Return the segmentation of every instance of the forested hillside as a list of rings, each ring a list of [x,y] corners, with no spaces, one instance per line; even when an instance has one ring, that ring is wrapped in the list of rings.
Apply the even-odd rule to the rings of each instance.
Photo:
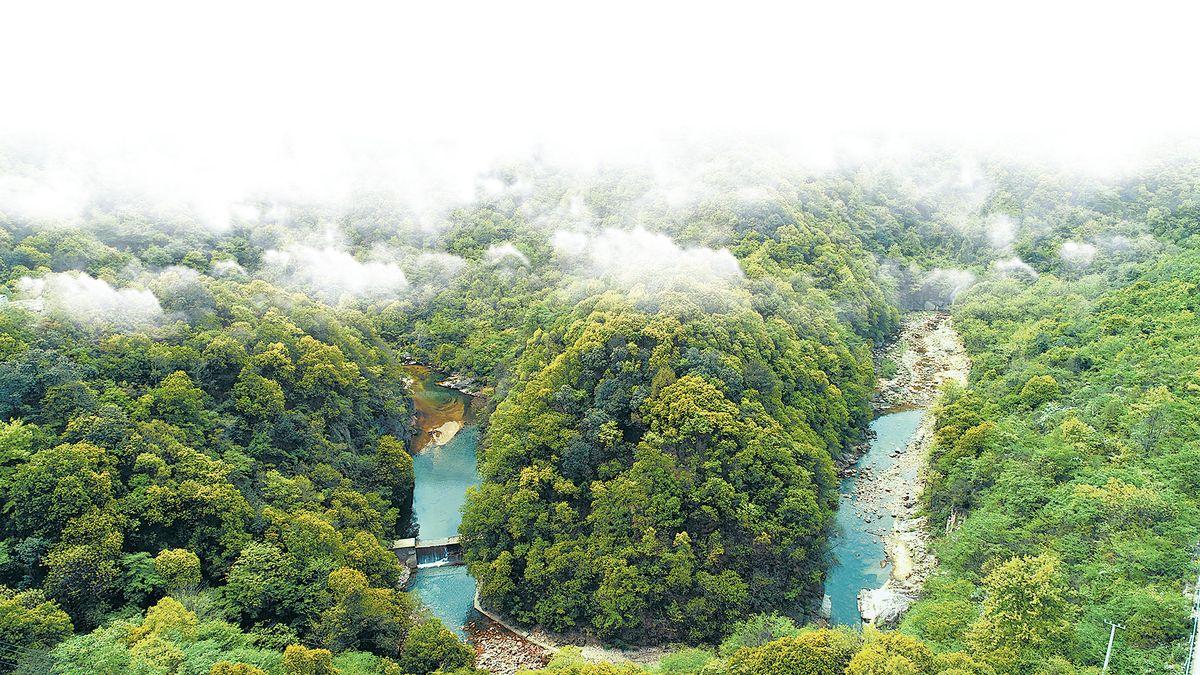
[[[476,199],[422,211],[385,191],[359,191],[340,203],[263,197],[235,207],[227,228],[204,222],[196,207],[97,182],[85,208],[53,217],[13,208],[0,215],[0,532],[0,638],[68,673],[406,673],[472,667],[468,651],[396,586],[403,570],[389,546],[411,527],[413,408],[400,365],[410,359],[479,380],[485,428],[478,462],[484,485],[469,495],[461,531],[483,601],[524,623],[584,631],[618,643],[726,644],[677,672],[752,672],[818,651],[829,672],[1029,672],[1097,665],[1108,637],[1104,618],[1128,625],[1113,670],[1131,673],[1182,661],[1199,520],[1194,303],[1200,283],[1197,164],[1186,158],[1158,161],[1120,177],[1100,178],[993,156],[982,160],[937,153],[810,172],[758,148],[680,150],[670,172],[620,166],[575,173],[538,162],[504,164],[480,179]],[[974,363],[970,384],[942,398],[926,509],[936,530],[957,522],[938,542],[942,570],[896,634],[796,633],[784,617],[803,619],[821,598],[838,495],[833,462],[865,439],[875,374],[870,352],[896,331],[902,310],[948,306]],[[50,182],[53,169],[35,155],[9,149],[0,170],[13,184]],[[1031,597],[1040,605],[1012,620],[1012,599]]]

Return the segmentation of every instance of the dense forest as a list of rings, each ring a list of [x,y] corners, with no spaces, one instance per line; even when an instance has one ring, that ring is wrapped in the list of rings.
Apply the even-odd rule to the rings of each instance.
[[[475,199],[421,212],[388,191],[359,191],[340,203],[261,197],[234,208],[227,228],[204,221],[193,206],[95,180],[85,208],[55,217],[10,207],[0,219],[0,642],[19,672],[219,675],[474,672],[474,654],[398,585],[404,571],[389,545],[412,530],[414,406],[400,365],[413,360],[478,381],[481,407],[480,488],[469,492],[460,533],[483,602],[524,624],[593,634],[614,644],[689,644],[662,662],[660,673],[1072,673],[1100,665],[1108,639],[1107,619],[1125,624],[1110,668],[1127,674],[1184,661],[1200,519],[1200,374],[1194,304],[1200,296],[1200,162],[1173,155],[1106,178],[996,155],[974,157],[941,151],[808,171],[757,145],[677,148],[669,173],[622,165],[575,172],[535,161],[502,164],[480,179]],[[895,632],[798,628],[822,597],[838,498],[834,464],[867,439],[875,374],[871,352],[894,335],[904,311],[931,307],[950,310],[973,363],[969,386],[943,392],[924,507],[931,523],[963,523],[936,533],[941,570]],[[0,178],[33,186],[52,180],[52,156],[12,144],[0,156]],[[549,668],[566,672],[635,672],[637,667],[587,664],[567,650]]]

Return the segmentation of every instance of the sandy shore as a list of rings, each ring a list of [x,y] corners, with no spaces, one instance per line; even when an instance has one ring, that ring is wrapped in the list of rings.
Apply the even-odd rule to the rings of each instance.
[[[429,430],[430,437],[432,442],[440,446],[449,443],[462,428],[463,424],[457,421],[449,421],[436,428]]]

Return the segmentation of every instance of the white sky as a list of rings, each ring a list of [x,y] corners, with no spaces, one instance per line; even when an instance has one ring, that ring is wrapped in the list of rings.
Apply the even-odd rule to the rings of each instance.
[[[134,180],[204,184],[218,202],[252,180],[343,190],[352,153],[377,152],[380,162],[394,161],[397,180],[482,166],[497,154],[524,151],[536,142],[587,158],[682,131],[769,131],[811,140],[846,134],[900,135],[936,132],[972,139],[1018,136],[1036,145],[1087,158],[1122,152],[1162,133],[1200,131],[1196,3],[1128,3],[827,1],[818,3],[576,2],[422,2],[325,3],[13,2],[1,4],[0,134],[36,130],[54,139],[86,142]]]

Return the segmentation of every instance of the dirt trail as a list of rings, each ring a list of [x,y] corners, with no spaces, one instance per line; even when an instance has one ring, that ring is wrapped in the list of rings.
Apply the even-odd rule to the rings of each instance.
[[[854,492],[855,507],[870,512],[886,509],[894,516],[893,531],[886,536],[887,557],[892,564],[892,575],[882,588],[859,595],[863,614],[881,623],[897,619],[938,564],[929,548],[930,532],[924,517],[914,517],[925,485],[935,421],[931,409],[943,384],[951,379],[966,385],[971,364],[947,313],[920,312],[907,315],[899,339],[889,347],[876,353],[876,358],[891,358],[900,366],[895,378],[878,382],[874,404],[881,413],[916,407],[926,410],[920,426],[905,449],[897,453],[896,462],[886,470],[857,481]]]

